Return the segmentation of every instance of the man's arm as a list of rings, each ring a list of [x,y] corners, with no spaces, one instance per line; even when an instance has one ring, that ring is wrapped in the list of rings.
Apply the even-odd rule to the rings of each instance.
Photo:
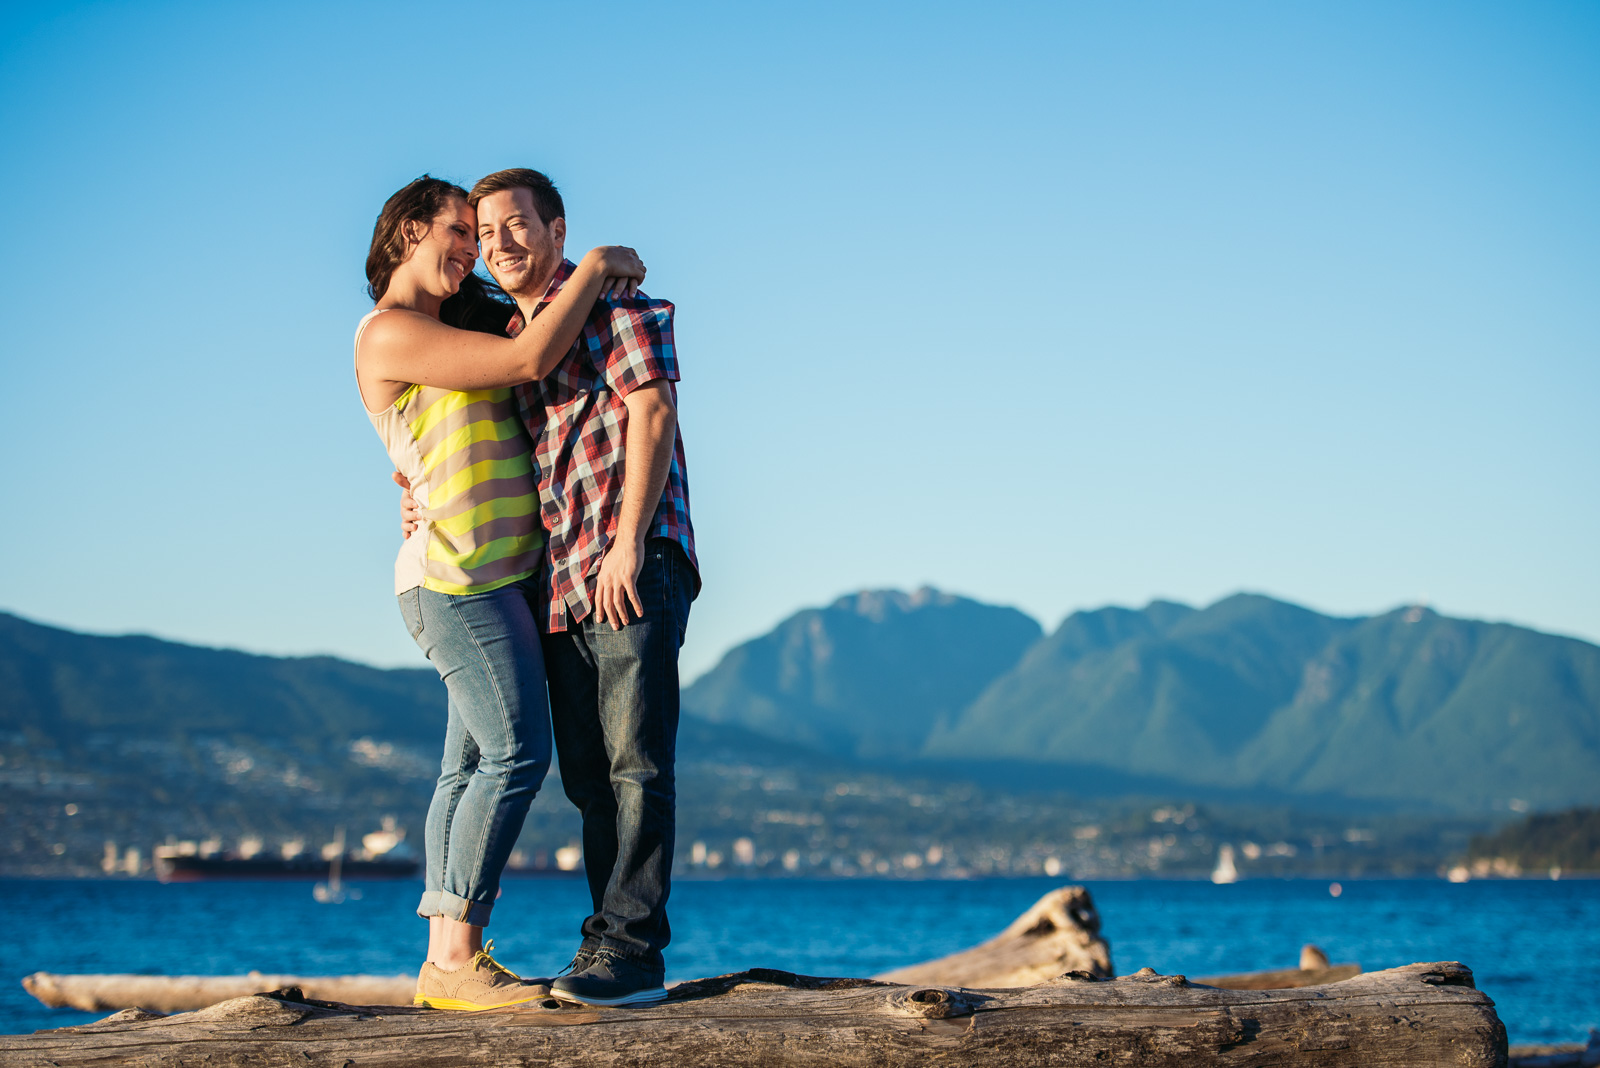
[[[632,390],[622,399],[628,413],[625,442],[623,491],[617,531],[602,560],[597,581],[595,614],[598,623],[610,622],[615,630],[629,621],[628,603],[639,618],[644,614],[636,583],[642,567],[642,551],[650,522],[661,499],[672,458],[676,436],[676,410],[669,381],[657,378]]]

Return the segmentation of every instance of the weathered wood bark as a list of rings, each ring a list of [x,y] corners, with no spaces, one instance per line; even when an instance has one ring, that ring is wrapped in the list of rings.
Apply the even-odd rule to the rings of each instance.
[[[1080,886],[1067,886],[1049,892],[994,938],[956,954],[887,972],[875,978],[894,983],[995,988],[1030,986],[1069,972],[1084,972],[1099,978],[1113,975],[1109,946],[1100,933],[1100,919],[1088,891]]]
[[[25,990],[49,1007],[69,1007],[94,1012],[137,1007],[167,1013],[200,1009],[233,998],[295,986],[308,998],[359,1005],[410,1005],[416,989],[415,975],[383,976],[366,975],[307,977],[253,973],[239,976],[152,976],[125,974],[57,974],[37,972],[21,980]]]
[[[1290,1061],[1301,1067],[1407,1065],[1504,1066],[1505,1029],[1463,965],[1441,962],[1376,972],[1334,985],[1286,991],[1233,991],[1190,985],[1182,978],[1145,972],[1115,980],[1068,977],[1021,990],[979,990],[902,986],[855,979],[814,979],[781,972],[755,971],[679,985],[663,1005],[600,1011],[547,1000],[517,1009],[467,1014],[403,1008],[363,1008],[307,1001],[292,991],[236,999],[196,1012],[161,1018],[131,1010],[85,1027],[0,1038],[0,1061],[15,1068],[120,1064],[161,1065],[439,1066],[477,1063],[622,1068],[676,1064],[710,1068],[920,1068],[926,1066],[1001,1068],[1118,1064],[1147,1066],[1280,1065]]]

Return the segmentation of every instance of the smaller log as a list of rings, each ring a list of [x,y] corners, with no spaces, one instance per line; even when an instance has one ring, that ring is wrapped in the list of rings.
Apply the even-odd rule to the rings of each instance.
[[[1600,1064],[1600,1030],[1591,1029],[1588,1045],[1566,1044],[1555,1046],[1533,1046],[1511,1047],[1509,1053],[1508,1068],[1597,1068]]]
[[[1315,944],[1307,944],[1302,948],[1299,968],[1274,970],[1195,978],[1195,983],[1227,989],[1250,990],[1287,989],[1318,986],[1351,978],[1362,973],[1358,963],[1331,964],[1325,953]]]
[[[324,1001],[363,1005],[411,1005],[416,987],[415,975],[377,976],[368,975],[300,977],[253,972],[240,976],[154,976],[123,974],[55,974],[38,971],[21,980],[25,990],[49,1007],[68,1007],[91,1012],[135,1008],[170,1013],[200,1009],[234,998],[297,986],[307,997]]]
[[[1049,892],[993,939],[952,955],[883,973],[875,978],[885,982],[981,988],[1008,988],[1032,986],[1073,971],[1088,977],[1107,978],[1113,975],[1109,946],[1100,933],[1101,922],[1088,890],[1080,886],[1067,886]]]

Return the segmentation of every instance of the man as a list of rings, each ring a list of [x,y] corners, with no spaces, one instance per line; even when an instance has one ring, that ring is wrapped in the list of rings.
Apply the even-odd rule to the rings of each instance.
[[[699,580],[676,406],[677,367],[671,303],[625,294],[597,302],[579,341],[547,378],[517,388],[520,409],[535,446],[540,508],[548,537],[546,611],[540,624],[563,789],[582,814],[583,849],[594,912],[581,924],[582,942],[567,973],[551,984],[554,995],[597,1006],[636,1004],[665,999],[663,949],[671,937],[666,912],[675,837],[675,749],[679,710],[677,657]],[[562,258],[566,228],[562,198],[547,176],[520,167],[487,175],[471,191],[483,261],[520,310],[508,328],[513,335],[555,297],[575,266]]]

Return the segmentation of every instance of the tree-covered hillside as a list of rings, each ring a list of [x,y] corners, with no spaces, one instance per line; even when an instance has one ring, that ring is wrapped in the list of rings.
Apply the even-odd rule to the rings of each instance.
[[[905,759],[919,752],[929,734],[955,715],[995,677],[1012,666],[1042,632],[1037,622],[1020,612],[924,589],[913,593],[868,591],[842,598],[825,608],[803,610],[766,635],[736,647],[683,694],[685,712],[712,722],[735,724],[773,737],[837,755],[879,759]]]
[[[1166,602],[1074,613],[1054,632],[1019,650],[1027,629],[1018,623],[996,641],[1005,610],[958,600],[936,612],[900,610],[876,616],[852,610],[853,599],[798,614],[734,652],[685,694],[686,711],[822,749],[985,769],[988,776],[1036,782],[1055,767],[1055,787],[1070,790],[1121,782],[1124,788],[1221,791],[1237,799],[1302,799],[1482,813],[1600,803],[1600,647],[1509,625],[1448,618],[1415,606],[1364,619],[1335,618],[1266,597],[1241,593],[1199,610]]]
[[[1541,872],[1557,867],[1565,872],[1600,872],[1600,808],[1578,808],[1561,812],[1533,814],[1492,834],[1473,837],[1468,852],[1469,862],[1489,862],[1490,870]]]
[[[444,719],[444,688],[430,671],[385,671],[324,658],[272,658],[140,638],[85,636],[0,616],[0,874],[98,874],[109,845],[122,873],[130,850],[137,850],[147,875],[150,847],[172,837],[233,849],[246,837],[270,851],[290,842],[316,849],[342,827],[357,837],[390,815],[415,835],[432,789]],[[1071,774],[1029,781],[1004,769],[977,785],[972,761],[913,764],[835,755],[732,725],[685,717],[679,736],[679,873],[687,875],[962,877],[1031,874],[1079,877],[1207,873],[1223,843],[1235,843],[1245,874],[1417,873],[1459,853],[1484,820],[1193,804],[1183,791],[1145,782],[1116,796],[1094,796]],[[894,727],[904,715],[914,731],[930,731],[926,709],[951,709],[978,689],[971,648],[952,654],[969,625],[987,624],[1019,649],[1038,630],[1012,610],[980,610],[926,596],[851,600],[842,627],[825,618],[821,630],[837,644],[800,645],[814,652],[845,648],[811,676],[810,692],[855,710],[870,731]],[[530,861],[578,839],[577,817],[553,774],[535,801],[520,844]],[[1129,628],[1158,629],[1192,613],[1176,606],[1157,606],[1143,614],[1108,613],[1078,620],[1079,642],[1104,645]],[[932,703],[905,702],[873,722],[870,695],[916,671],[920,658],[930,669],[909,688]],[[847,687],[876,650],[888,650],[877,689]],[[924,610],[926,625],[904,626],[894,640],[873,640],[871,626],[894,628]],[[851,738],[852,718],[838,714],[831,722]],[[809,708],[797,699],[788,714],[804,718]]]

